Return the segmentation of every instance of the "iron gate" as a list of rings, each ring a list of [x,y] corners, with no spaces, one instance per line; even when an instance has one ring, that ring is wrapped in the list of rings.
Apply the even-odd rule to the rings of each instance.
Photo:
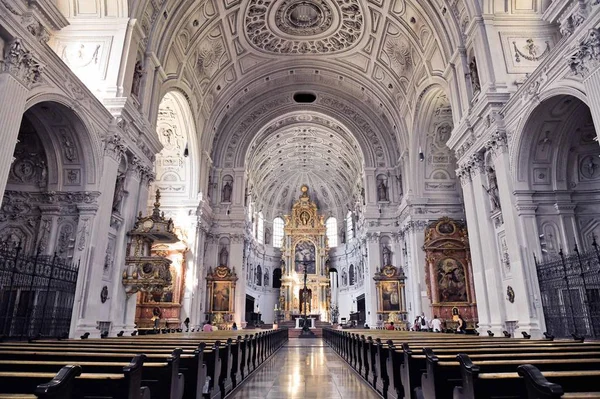
[[[580,253],[576,245],[572,254],[564,255],[562,250],[555,256],[540,263],[536,258],[536,266],[540,288],[543,309],[548,332],[556,337],[600,337],[600,249],[594,237],[593,244],[593,250],[585,253]]]
[[[61,337],[69,332],[79,266],[59,257],[36,254],[32,255],[23,253],[19,245],[5,243],[0,245],[0,335],[16,338],[39,336],[52,337]]]

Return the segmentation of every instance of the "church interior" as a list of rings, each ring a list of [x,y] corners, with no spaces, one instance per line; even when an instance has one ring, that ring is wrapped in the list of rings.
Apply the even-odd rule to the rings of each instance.
[[[443,397],[438,384],[412,374],[390,377],[406,358],[394,358],[391,342],[401,356],[404,342],[419,348],[444,346],[443,340],[422,330],[452,332],[445,344],[460,347],[467,338],[484,345],[509,336],[525,348],[553,339],[569,342],[600,339],[600,149],[595,124],[600,124],[600,3],[593,0],[0,0],[0,139],[0,267],[0,343],[52,339],[59,349],[61,342],[144,344],[150,352],[160,336],[176,348],[183,336],[182,366],[188,349],[202,342],[207,375],[173,382],[170,393],[152,385],[141,398],[192,398],[254,394],[239,382],[271,367],[299,374],[289,359],[303,359],[303,352],[285,343],[307,334],[327,348],[327,361],[357,370],[356,397],[415,397],[413,381],[425,398]],[[219,347],[236,348],[237,367],[221,361]],[[362,359],[353,348],[372,346],[387,352]],[[0,363],[0,399],[4,399],[1,378],[16,378]],[[528,384],[539,376],[528,368],[518,369]],[[333,397],[354,397],[332,382]],[[468,391],[466,382],[455,397],[485,397]],[[563,388],[587,385],[560,379]],[[63,371],[74,378],[76,367]]]

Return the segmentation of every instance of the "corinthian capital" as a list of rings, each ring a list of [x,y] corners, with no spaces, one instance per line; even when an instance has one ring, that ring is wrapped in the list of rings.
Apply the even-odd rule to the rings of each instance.
[[[471,176],[472,177],[478,176],[478,175],[484,171],[484,159],[482,154],[480,153],[475,153],[471,155],[466,163],[466,165],[468,165]]]
[[[487,151],[492,152],[493,156],[497,156],[507,151],[508,145],[506,133],[502,131],[497,131],[492,134],[491,139],[486,142],[485,146]]]
[[[576,49],[568,58],[568,63],[572,71],[576,75],[580,75],[584,78],[588,77],[600,64],[600,29],[593,28],[588,31],[586,36],[580,41]]]
[[[115,134],[115,135],[110,136],[105,139],[105,154],[110,156],[118,162],[120,161],[126,150],[126,147],[123,141],[119,135]]]
[[[14,39],[10,44],[5,51],[4,58],[1,62],[2,66],[2,71],[9,73],[21,82],[24,86],[29,87],[40,80],[41,74],[44,68],[44,66],[38,62],[32,52],[25,49],[19,39]]]
[[[461,184],[463,187],[471,182],[471,175],[470,168],[467,163],[465,163],[461,165],[456,169],[456,174],[457,176],[460,180]]]

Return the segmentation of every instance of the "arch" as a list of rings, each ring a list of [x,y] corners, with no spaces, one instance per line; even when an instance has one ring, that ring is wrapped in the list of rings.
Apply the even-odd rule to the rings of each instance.
[[[282,268],[275,268],[273,271],[273,278],[272,287],[276,289],[280,289],[281,287]]]
[[[78,112],[81,108],[69,98],[53,93],[46,93],[32,96],[28,100],[25,107],[24,118],[31,117],[34,125],[40,132],[40,138],[46,148],[46,153],[56,164],[57,168],[61,168],[62,173],[56,176],[52,190],[69,190],[69,186],[91,191],[97,190],[102,171],[99,167],[102,163],[103,147],[94,125],[83,112]],[[66,171],[64,171],[65,165],[75,165],[80,166],[80,174],[77,185],[69,183],[68,187],[65,183]],[[67,146],[61,136],[61,129],[65,133],[67,138],[71,138],[73,142]],[[52,117],[53,126],[45,126],[46,117]],[[72,154],[66,154],[65,150],[72,152]]]

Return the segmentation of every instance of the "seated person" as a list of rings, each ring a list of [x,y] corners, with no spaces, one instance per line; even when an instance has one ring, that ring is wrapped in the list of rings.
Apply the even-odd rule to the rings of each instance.
[[[205,332],[212,332],[213,330],[213,326],[212,326],[210,321],[208,321],[203,327],[202,331]]]
[[[395,330],[394,323],[395,322],[390,322],[386,327],[387,330]]]

